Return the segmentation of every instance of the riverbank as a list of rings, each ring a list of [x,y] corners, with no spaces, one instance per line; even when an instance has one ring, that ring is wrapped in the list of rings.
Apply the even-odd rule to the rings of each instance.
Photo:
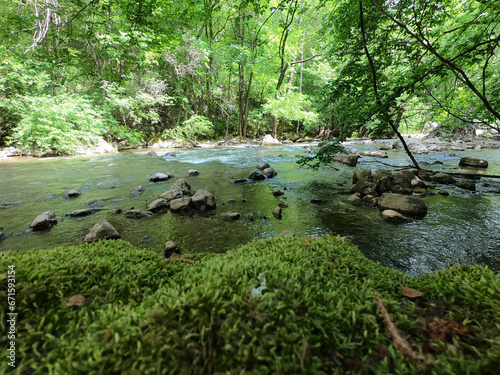
[[[226,140],[197,142],[193,144],[176,142],[171,140],[159,141],[146,146],[132,147],[126,144],[110,144],[100,137],[95,146],[83,147],[78,147],[74,150],[76,155],[94,155],[112,153],[129,150],[152,150],[171,151],[179,149],[206,148],[233,146],[258,146],[262,144],[263,139],[249,138],[245,139],[231,138]],[[445,151],[456,151],[488,149],[500,149],[500,136],[476,137],[464,139],[446,137],[436,137],[424,134],[403,135],[411,151],[416,154],[424,154]],[[397,138],[391,139],[372,140],[364,138],[350,138],[341,144],[347,148],[356,143],[362,143],[373,146],[374,150],[384,151],[389,150],[400,150],[404,148]],[[0,148],[0,160],[15,157],[40,157],[39,153],[30,151],[22,151],[13,147]],[[276,144],[304,144],[320,146],[324,140],[320,138],[307,137],[305,138],[284,139],[280,141],[276,140]],[[58,155],[49,153],[41,156],[45,157],[53,157]]]
[[[274,237],[248,244],[226,254],[198,254],[167,260],[155,253],[134,247],[124,241],[109,241],[80,246],[4,253],[1,259],[1,281],[5,283],[7,266],[15,264],[17,313],[16,373],[60,373],[153,374],[232,373],[286,374],[297,373],[399,373],[480,374],[493,373],[500,362],[500,277],[483,267],[458,266],[418,278],[381,266],[367,259],[352,245],[337,237],[327,236],[319,239]],[[5,323],[7,310],[5,305],[0,312]],[[0,292],[2,301],[7,301],[5,289]]]

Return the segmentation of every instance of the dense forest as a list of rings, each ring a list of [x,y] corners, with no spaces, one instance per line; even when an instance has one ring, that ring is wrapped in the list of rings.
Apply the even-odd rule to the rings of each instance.
[[[22,149],[71,154],[75,144],[89,142],[99,136],[117,144],[128,145],[150,144],[160,139],[173,139],[191,143],[204,138],[255,137],[270,133],[279,138],[295,139],[307,133],[341,139],[352,135],[380,137],[399,131],[421,131],[435,123],[450,129],[459,127],[480,127],[492,132],[500,131],[500,47],[500,1],[444,0],[440,1],[418,0],[272,0],[147,0],[141,1],[119,0],[0,0],[0,146],[13,145]]]

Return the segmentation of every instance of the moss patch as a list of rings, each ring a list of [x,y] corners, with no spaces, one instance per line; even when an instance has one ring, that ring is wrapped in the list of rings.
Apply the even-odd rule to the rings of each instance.
[[[17,365],[14,374],[174,374],[253,373],[264,374],[395,373],[478,374],[495,373],[500,362],[500,278],[486,268],[458,266],[416,279],[368,260],[352,245],[336,237],[329,236],[313,241],[297,238],[271,238],[249,244],[223,255],[212,254],[183,256],[200,261],[194,264],[178,262],[164,263],[158,254],[135,248],[123,241],[113,241],[47,250],[1,253],[0,327],[6,333],[7,307],[7,265],[15,264],[17,285]],[[424,367],[416,361],[404,357],[394,345],[373,299],[377,296],[382,299],[400,333],[416,350],[438,363]],[[424,293],[418,300],[411,300],[400,292],[405,285]],[[70,296],[82,294],[87,302],[82,306],[66,306]]]

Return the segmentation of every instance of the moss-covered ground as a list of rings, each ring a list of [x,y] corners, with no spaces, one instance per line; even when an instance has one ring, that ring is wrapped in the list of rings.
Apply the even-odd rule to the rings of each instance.
[[[136,248],[123,241],[108,241],[80,246],[34,251],[1,253],[0,264],[0,321],[2,340],[1,373],[28,374],[337,374],[351,373],[376,374],[496,374],[500,366],[500,277],[486,268],[458,266],[416,279],[368,260],[352,245],[336,237],[328,236],[320,239],[272,238],[248,244],[226,254],[184,255],[183,259],[197,260],[194,264],[175,261],[163,263],[161,255]],[[17,314],[16,369],[7,366],[7,271],[9,265],[15,265]],[[401,336],[413,350],[436,364],[426,364],[403,353],[390,335],[375,302],[375,296],[382,300]],[[401,292],[404,286],[423,292],[421,297],[411,299]],[[81,295],[86,298],[69,307],[73,295]]]

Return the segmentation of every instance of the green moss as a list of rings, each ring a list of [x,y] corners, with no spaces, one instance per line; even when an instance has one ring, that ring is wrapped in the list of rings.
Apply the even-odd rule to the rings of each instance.
[[[195,264],[175,262],[163,263],[160,255],[134,248],[126,242],[116,241],[47,250],[0,253],[0,281],[5,287],[7,265],[16,265],[18,325],[16,374],[209,374],[216,373],[299,374],[346,373],[350,371],[376,374],[391,373],[479,374],[494,373],[500,361],[500,278],[486,268],[461,266],[415,279],[367,260],[354,246],[334,236],[308,241],[298,238],[272,238],[248,244],[224,255],[213,254],[185,256],[200,261]],[[394,347],[374,302],[375,295],[381,297],[402,335],[429,358],[437,361],[437,365],[422,368],[415,361],[407,359]],[[443,342],[429,341],[429,325],[435,317],[465,326],[469,331]],[[402,296],[400,290],[405,285],[422,291],[424,295],[417,303]],[[6,328],[7,297],[4,286],[0,292],[2,333]],[[83,307],[66,306],[67,299],[77,293],[88,298]]]

